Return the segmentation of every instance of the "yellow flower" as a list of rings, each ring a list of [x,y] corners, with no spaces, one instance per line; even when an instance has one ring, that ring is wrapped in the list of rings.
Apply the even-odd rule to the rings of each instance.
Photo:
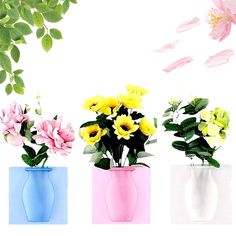
[[[95,143],[99,142],[102,136],[106,135],[107,131],[106,129],[101,129],[98,124],[93,124],[95,125],[92,125],[82,128],[80,132],[81,137],[84,139],[88,146],[89,145],[94,145]]]
[[[98,112],[99,110],[102,106],[104,102],[104,97],[99,96],[95,96],[93,97],[88,99],[84,102],[83,107],[84,109],[89,110],[94,112]]]
[[[126,95],[121,94],[120,97],[123,105],[127,108],[133,109],[134,108],[141,108],[140,104],[142,101],[141,97],[139,97],[141,96],[133,93],[132,95],[131,93]]]
[[[99,111],[104,114],[109,116],[114,117],[117,115],[117,112],[121,105],[119,99],[117,98],[111,97],[109,97],[105,99],[104,100],[103,106],[102,106]]]
[[[207,141],[209,145],[213,148],[216,146],[221,145],[224,141],[224,139],[219,135],[214,137],[209,137]]]
[[[138,86],[128,85],[127,84],[126,88],[128,92],[129,93],[134,94],[138,94],[136,95],[142,96],[146,94],[147,92],[148,94],[148,90],[145,89]]]
[[[119,139],[123,138],[127,140],[130,139],[131,134],[136,131],[139,127],[139,125],[134,124],[134,122],[131,117],[132,116],[120,115],[122,116],[118,116],[114,122],[113,128],[115,129],[115,133],[118,137],[118,139]]]
[[[139,128],[142,133],[147,136],[152,135],[156,133],[156,128],[153,126],[151,124],[146,118],[142,118],[139,123]]]
[[[203,120],[207,122],[209,122],[211,120],[212,116],[212,115],[211,111],[207,110],[203,110],[200,115],[202,120]]]
[[[201,122],[198,126],[198,129],[201,131],[204,136],[208,136],[207,135],[211,137],[215,137],[219,135],[221,128],[215,124],[209,123],[208,124],[204,122],[202,124]]]

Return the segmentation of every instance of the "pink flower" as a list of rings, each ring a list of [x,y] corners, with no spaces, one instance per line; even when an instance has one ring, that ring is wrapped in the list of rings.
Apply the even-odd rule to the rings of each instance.
[[[0,111],[0,122],[2,125],[3,130],[3,134],[6,136],[6,140],[11,144],[17,146],[21,146],[26,139],[26,138],[21,136],[20,133],[22,126],[23,123],[29,121],[29,119],[28,115],[24,113],[22,106],[14,102],[7,108]]]
[[[210,9],[208,13],[207,20],[210,25],[212,29],[210,36],[215,40],[223,41],[230,33],[231,31],[232,24],[236,24],[236,1],[234,0],[224,0],[226,1],[220,0],[213,0],[213,1],[218,9],[212,8]]]
[[[163,52],[166,52],[167,51],[175,48],[179,41],[180,40],[175,40],[177,41],[174,41],[170,43],[165,44],[165,45],[157,50],[155,51],[161,53]]]
[[[60,118],[56,120],[47,120],[40,123],[38,125],[36,128],[37,130],[37,135],[32,136],[34,138],[37,144],[45,144],[49,149],[48,151],[51,153],[58,153],[62,155],[66,155],[70,153],[72,148],[72,143],[74,140],[74,131],[70,123],[68,124],[66,128],[61,128],[61,118]]]

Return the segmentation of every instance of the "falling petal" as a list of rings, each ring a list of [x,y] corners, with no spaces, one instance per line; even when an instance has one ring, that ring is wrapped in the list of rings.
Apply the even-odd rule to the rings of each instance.
[[[195,16],[192,20],[183,22],[176,30],[177,33],[179,33],[192,29],[194,27],[198,26],[200,23],[200,19],[196,17]]]
[[[165,52],[171,49],[174,49],[177,44],[178,44],[179,40],[176,40],[176,41],[169,43],[166,44],[162,47],[155,51],[160,53]]]
[[[162,70],[168,73],[177,68],[184,66],[186,64],[191,62],[192,60],[193,62],[193,58],[191,57],[186,57],[182,58],[176,61],[169,65],[164,69]]]
[[[211,56],[206,60],[205,65],[208,67],[213,67],[221,65],[227,63],[230,59],[230,58],[234,53],[234,51],[230,49],[228,49],[223,51],[222,51],[212,56]]]

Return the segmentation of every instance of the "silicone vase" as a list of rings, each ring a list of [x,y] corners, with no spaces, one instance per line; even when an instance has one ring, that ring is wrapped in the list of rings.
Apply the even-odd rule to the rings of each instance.
[[[190,177],[186,185],[185,194],[185,200],[188,213],[189,217],[191,221],[200,222],[206,222],[212,220],[214,216],[217,207],[218,199],[218,189],[216,184],[212,176],[212,171],[214,167],[206,166],[192,166],[190,172],[191,172]]]
[[[106,190],[106,200],[108,212],[110,217],[111,221],[132,221],[134,216],[137,200],[137,190],[132,176],[132,172],[136,169],[132,167],[122,167],[120,168],[110,168],[111,173],[111,177]]]
[[[23,190],[23,202],[27,218],[28,221],[33,222],[49,222],[51,214],[54,203],[54,189],[51,181],[49,177],[49,172],[52,171],[52,168],[27,168],[24,170],[28,172],[28,178],[25,183]]]

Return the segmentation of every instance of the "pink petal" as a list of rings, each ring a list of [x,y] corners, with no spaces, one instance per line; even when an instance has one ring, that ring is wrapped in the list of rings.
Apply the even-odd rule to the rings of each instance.
[[[178,44],[179,40],[176,40],[176,41],[169,43],[166,44],[162,47],[155,51],[161,53],[167,51],[171,49],[174,49],[177,44]]]
[[[193,62],[193,58],[191,57],[186,57],[182,58],[176,61],[169,65],[164,69],[162,70],[168,73],[177,68],[184,66],[186,64],[191,62],[192,60]]]
[[[194,27],[198,26],[200,23],[200,19],[196,17],[195,16],[192,20],[183,22],[176,30],[177,33],[179,33],[192,29]]]
[[[205,65],[208,67],[213,67],[227,63],[232,55],[234,55],[234,51],[230,49],[226,50],[225,50],[218,53],[212,56],[211,56],[206,60]]]
[[[7,136],[7,142],[12,145],[17,146],[22,146],[24,141],[26,141],[26,138],[21,136],[20,134],[15,135],[9,134]]]
[[[223,1],[221,0],[212,0],[216,6],[216,7],[222,11],[225,11],[225,6]]]

